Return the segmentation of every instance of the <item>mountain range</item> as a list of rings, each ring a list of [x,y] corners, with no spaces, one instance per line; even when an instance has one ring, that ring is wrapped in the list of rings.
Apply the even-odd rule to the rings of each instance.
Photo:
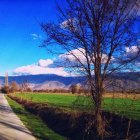
[[[23,84],[21,83],[27,82],[29,83],[31,88],[38,90],[45,89],[56,89],[54,88],[58,89],[62,88],[64,89],[68,89],[70,85],[75,84],[81,83],[86,80],[85,79],[84,77],[65,77],[52,74],[43,74],[39,75],[31,75],[15,76],[9,76],[8,79],[9,83],[13,82],[11,81],[15,81],[19,84]],[[0,81],[1,85],[4,85],[5,79],[5,77],[1,76],[0,77]]]
[[[45,89],[67,89],[73,84],[81,84],[81,85],[85,84],[85,82],[86,78],[84,77],[65,77],[52,74],[44,74],[40,75],[32,75],[14,76],[9,76],[8,79],[10,84],[12,81],[16,81],[18,84],[22,84],[23,82],[27,82],[29,83],[31,88],[38,90]],[[126,73],[117,73],[112,76],[112,79],[114,79],[118,82],[122,84],[124,86],[129,87],[128,83],[131,83],[131,86],[136,88],[140,88],[140,72],[128,72]],[[4,86],[5,78],[4,76],[0,76],[0,84]]]

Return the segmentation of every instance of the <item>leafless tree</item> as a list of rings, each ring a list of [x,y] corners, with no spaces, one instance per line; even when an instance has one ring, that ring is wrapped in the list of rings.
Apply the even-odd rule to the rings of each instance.
[[[72,84],[70,87],[70,91],[73,93],[71,94],[80,93],[81,89],[82,89],[80,84]]]
[[[21,92],[25,91],[28,92],[32,91],[29,84],[27,80],[23,82],[20,86]]]
[[[43,43],[42,47],[43,46],[53,53],[59,54],[59,60],[63,59],[65,63],[61,63],[66,70],[75,70],[75,73],[86,76],[89,84],[90,94],[94,103],[95,117],[96,126],[99,136],[103,136],[105,133],[105,126],[103,120],[102,107],[101,109],[102,100],[102,96],[106,88],[105,83],[110,76],[114,73],[119,71],[124,72],[130,70],[130,67],[135,69],[139,68],[137,66],[138,60],[139,62],[140,50],[138,36],[139,31],[136,27],[139,23],[138,9],[140,6],[140,0],[66,0],[65,7],[60,5],[58,7],[59,15],[58,22],[50,23],[42,23],[41,25],[47,36]]]
[[[19,91],[20,87],[17,82],[13,81],[10,83],[10,91],[12,92]]]

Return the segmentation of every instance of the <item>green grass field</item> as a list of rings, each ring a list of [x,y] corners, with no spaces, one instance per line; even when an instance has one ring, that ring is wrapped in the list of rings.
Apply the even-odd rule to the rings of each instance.
[[[12,108],[13,110],[18,116],[24,124],[33,134],[37,139],[38,140],[47,140],[45,139],[54,140],[63,140],[67,139],[65,138],[52,130],[48,127],[47,126],[39,117],[32,114],[25,110],[23,106],[14,101],[8,97],[6,95],[6,98],[8,102]]]
[[[26,100],[38,103],[46,103],[51,106],[59,107],[60,108],[64,108],[69,110],[80,111],[90,111],[93,109],[93,105],[90,98],[89,97],[81,96],[70,95],[60,94],[48,94],[26,93],[16,93],[12,95],[15,96],[19,98],[22,98]],[[140,100],[136,100],[125,98],[114,98],[116,99],[108,98],[104,98],[103,101],[102,106],[103,110],[109,111],[120,115],[123,115],[130,118],[135,119],[139,119],[140,121]]]

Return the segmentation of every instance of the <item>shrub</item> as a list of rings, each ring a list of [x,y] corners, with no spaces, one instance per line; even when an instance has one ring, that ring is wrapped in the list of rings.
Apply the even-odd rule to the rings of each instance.
[[[9,92],[9,86],[4,86],[3,88],[2,86],[1,92],[4,93],[8,94]]]

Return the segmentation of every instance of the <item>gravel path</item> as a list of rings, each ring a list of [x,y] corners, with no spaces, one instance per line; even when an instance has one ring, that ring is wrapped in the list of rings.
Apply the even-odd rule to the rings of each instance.
[[[8,103],[3,94],[0,94],[0,140],[36,140],[32,135],[30,131],[25,127],[21,121],[12,110]]]

